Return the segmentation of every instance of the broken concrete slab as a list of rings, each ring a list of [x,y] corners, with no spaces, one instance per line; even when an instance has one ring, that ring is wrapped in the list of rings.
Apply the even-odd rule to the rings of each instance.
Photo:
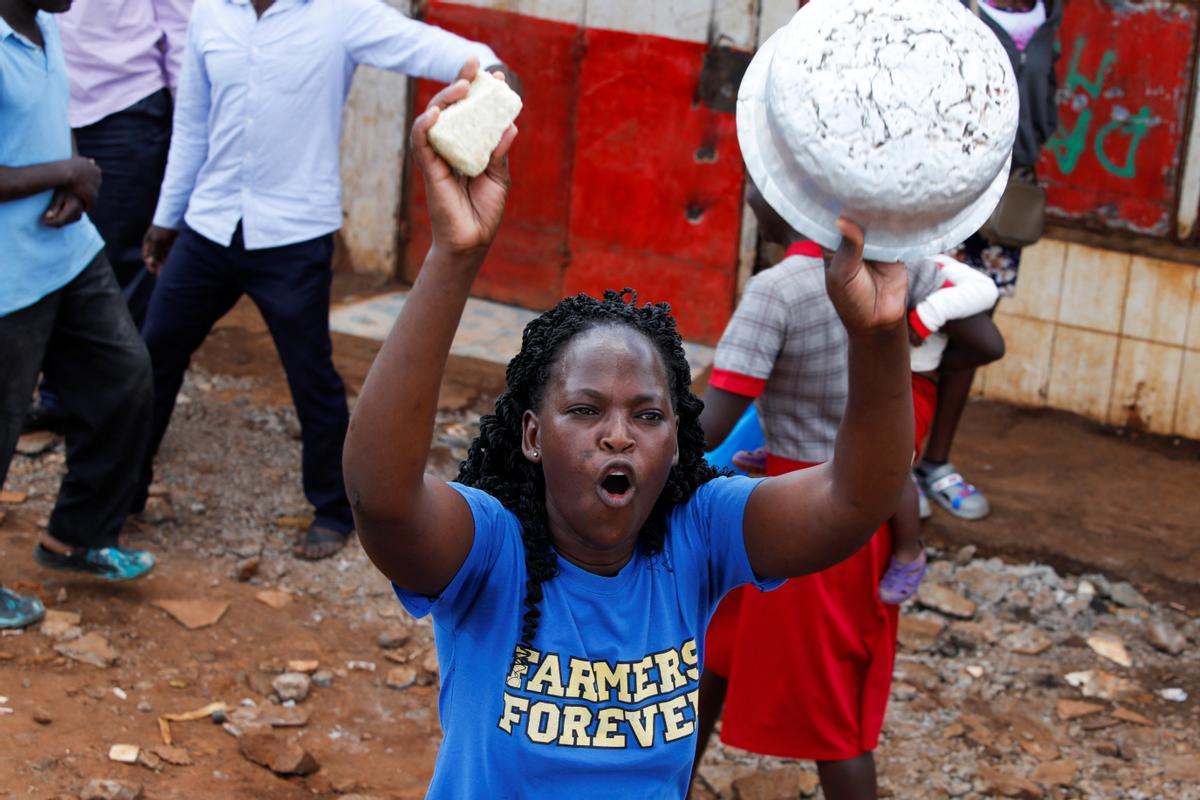
[[[222,601],[200,600],[158,599],[150,601],[152,605],[164,611],[189,630],[196,630],[216,624],[224,615],[230,606],[230,602]]]
[[[95,666],[99,668],[109,668],[115,664],[119,656],[106,639],[98,633],[91,632],[75,640],[55,645],[54,650],[70,659]]]

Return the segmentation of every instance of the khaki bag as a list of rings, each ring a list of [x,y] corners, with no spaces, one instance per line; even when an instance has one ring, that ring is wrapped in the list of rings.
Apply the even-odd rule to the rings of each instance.
[[[1033,168],[1013,166],[1006,188],[995,209],[980,230],[980,234],[991,243],[1012,248],[1022,248],[1035,243],[1044,235],[1046,202],[1046,191],[1038,182]]]
[[[1013,166],[1006,188],[996,208],[980,230],[980,234],[991,243],[1007,247],[1022,248],[1036,243],[1045,232],[1046,191],[1039,183],[1033,168]],[[978,0],[970,0],[971,11],[978,16],[982,16]]]

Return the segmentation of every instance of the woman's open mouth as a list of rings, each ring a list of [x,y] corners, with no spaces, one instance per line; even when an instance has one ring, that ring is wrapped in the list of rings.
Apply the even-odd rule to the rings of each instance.
[[[613,508],[622,508],[630,503],[635,493],[635,487],[630,477],[624,470],[615,469],[608,471],[597,486],[597,492],[604,504]]]

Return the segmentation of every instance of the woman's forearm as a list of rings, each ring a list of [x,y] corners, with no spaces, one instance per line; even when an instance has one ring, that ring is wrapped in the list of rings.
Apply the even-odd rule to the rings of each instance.
[[[839,522],[851,528],[872,530],[893,514],[911,462],[914,445],[914,428],[908,339],[902,324],[873,333],[850,336],[848,366],[849,391],[847,404],[838,432],[832,466],[832,492],[837,501],[833,506],[844,516]]]
[[[431,250],[394,326],[370,370],[351,419],[345,450],[344,471],[348,494],[356,513],[374,519],[402,519],[423,487],[423,476],[433,434],[440,386],[448,354],[473,281],[483,261],[483,253],[453,256],[435,249]]]

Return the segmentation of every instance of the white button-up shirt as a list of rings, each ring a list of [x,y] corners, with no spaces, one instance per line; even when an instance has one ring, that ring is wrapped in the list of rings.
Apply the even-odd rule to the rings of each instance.
[[[342,221],[339,151],[343,105],[358,63],[449,82],[470,56],[478,56],[482,67],[499,63],[492,49],[404,16],[380,0],[277,0],[259,19],[249,0],[197,0],[194,6],[176,105],[168,165],[153,223],[175,229],[183,221],[199,235],[228,246],[240,219],[246,248],[259,249],[306,241],[339,229]]]

